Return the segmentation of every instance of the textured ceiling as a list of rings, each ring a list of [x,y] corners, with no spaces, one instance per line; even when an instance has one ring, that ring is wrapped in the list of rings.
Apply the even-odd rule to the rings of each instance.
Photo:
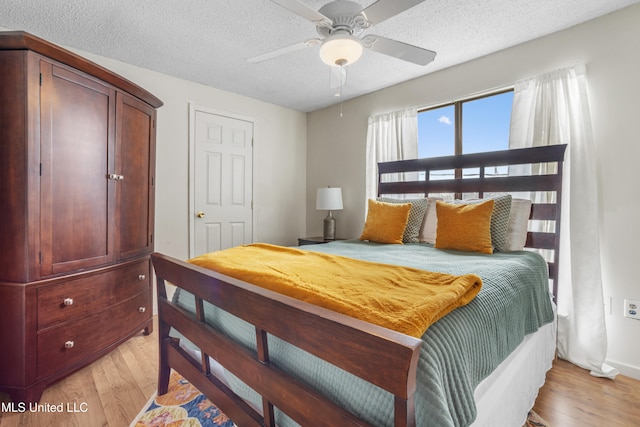
[[[318,36],[314,25],[268,0],[3,0],[0,4],[0,26],[13,30],[23,30],[53,42],[286,107],[306,112],[313,111],[339,102],[330,86],[331,78],[330,68],[319,60],[317,45],[258,64],[247,63],[249,58]],[[361,59],[348,67],[347,83],[343,91],[343,100],[364,94],[558,31],[636,3],[640,0],[427,0],[422,3],[369,29],[365,34],[376,34],[436,51],[435,61],[426,66],[419,66],[367,50]],[[325,0],[300,0],[315,10],[329,2]],[[354,0],[365,8],[374,0]]]

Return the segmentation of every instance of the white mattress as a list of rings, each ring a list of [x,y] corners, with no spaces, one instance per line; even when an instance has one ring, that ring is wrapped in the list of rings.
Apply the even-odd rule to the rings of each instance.
[[[557,325],[555,321],[545,325],[536,332],[525,337],[523,341],[510,356],[506,359],[486,378],[476,387],[474,394],[477,410],[477,416],[472,426],[477,427],[487,426],[496,427],[520,427],[524,425],[528,412],[533,406],[539,390],[545,382],[546,373],[551,367],[555,357]]]

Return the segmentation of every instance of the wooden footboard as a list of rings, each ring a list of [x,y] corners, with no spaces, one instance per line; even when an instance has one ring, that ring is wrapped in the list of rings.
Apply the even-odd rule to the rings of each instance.
[[[267,334],[273,335],[388,391],[395,396],[395,426],[415,426],[415,408],[416,372],[421,340],[293,299],[155,252],[152,257],[157,279],[160,352],[160,364],[158,394],[166,394],[171,367],[175,369],[210,399],[239,426],[275,426],[274,406],[302,425],[327,426],[370,425],[314,390],[312,385],[306,384],[270,364]],[[257,353],[249,350],[207,325],[204,313],[203,301],[207,301],[255,326]],[[245,402],[210,372],[209,357],[214,359],[262,396],[262,408],[258,411]],[[165,281],[196,295],[196,316],[167,300]],[[168,336],[172,326],[200,348],[203,355],[201,360],[196,360],[181,349],[176,340]]]

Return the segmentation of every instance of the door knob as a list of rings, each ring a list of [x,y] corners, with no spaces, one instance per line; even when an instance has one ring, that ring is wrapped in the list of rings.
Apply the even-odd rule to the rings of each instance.
[[[200,211],[195,215],[199,218],[201,218],[205,217],[205,213],[201,211]]]

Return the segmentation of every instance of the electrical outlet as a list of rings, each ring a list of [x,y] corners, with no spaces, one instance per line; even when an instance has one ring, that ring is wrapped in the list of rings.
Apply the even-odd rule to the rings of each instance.
[[[624,317],[640,320],[640,301],[624,299]]]

